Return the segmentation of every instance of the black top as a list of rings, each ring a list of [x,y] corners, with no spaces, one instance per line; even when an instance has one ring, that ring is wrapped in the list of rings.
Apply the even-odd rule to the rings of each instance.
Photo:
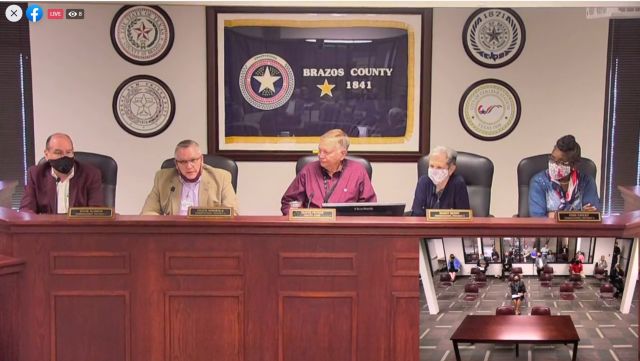
[[[420,177],[417,184],[412,209],[412,216],[426,216],[426,209],[470,209],[469,200],[465,181],[461,176],[454,173],[450,178],[439,196],[436,192],[436,187],[427,174]]]

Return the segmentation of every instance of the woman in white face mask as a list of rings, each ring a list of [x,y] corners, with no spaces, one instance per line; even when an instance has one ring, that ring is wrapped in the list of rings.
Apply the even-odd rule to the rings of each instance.
[[[558,140],[549,157],[548,168],[538,173],[532,178],[529,193],[529,212],[532,217],[547,217],[554,218],[557,211],[598,211],[600,202],[597,193],[595,182],[590,176],[581,173],[575,168],[581,157],[581,148],[572,135],[565,135]]]
[[[420,177],[417,184],[412,209],[412,216],[426,216],[426,209],[469,209],[469,199],[465,182],[463,178],[455,173],[457,153],[455,150],[442,146],[438,146],[433,149],[429,155],[429,164],[428,175]]]

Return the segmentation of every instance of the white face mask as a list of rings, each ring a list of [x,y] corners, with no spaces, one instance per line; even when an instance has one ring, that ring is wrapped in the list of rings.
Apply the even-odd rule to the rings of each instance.
[[[551,161],[549,161],[548,167],[550,178],[553,180],[558,180],[564,178],[569,175],[571,171],[571,167],[567,165],[560,165],[555,163]]]
[[[429,177],[435,185],[438,185],[444,181],[448,176],[448,169],[446,169],[428,168],[428,175]]]

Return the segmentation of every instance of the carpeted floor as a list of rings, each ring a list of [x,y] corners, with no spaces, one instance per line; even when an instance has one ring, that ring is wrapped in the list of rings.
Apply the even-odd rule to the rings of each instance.
[[[568,277],[554,277],[552,289],[540,288],[538,278],[526,275],[523,279],[527,287],[528,297],[522,309],[522,314],[529,314],[532,306],[540,305],[550,307],[553,315],[570,315],[581,339],[577,356],[578,361],[639,361],[638,344],[638,285],[634,296],[630,313],[625,315],[619,312],[620,300],[604,302],[598,298],[599,282],[589,276],[585,281],[584,288],[575,290],[576,299],[572,301],[558,300],[559,285]],[[495,314],[496,307],[511,304],[507,283],[499,279],[489,278],[486,286],[480,289],[480,302],[466,303],[461,300],[464,290],[464,285],[469,282],[469,278],[464,277],[457,279],[454,285],[448,288],[437,287],[437,294],[440,311],[438,315],[430,315],[423,295],[421,301],[420,330],[420,361],[441,361],[456,360],[450,337],[467,314]],[[515,346],[486,344],[461,344],[460,351],[462,361],[510,361],[519,360],[526,361],[539,360],[544,361],[571,360],[572,345],[520,345],[520,357],[516,359]]]

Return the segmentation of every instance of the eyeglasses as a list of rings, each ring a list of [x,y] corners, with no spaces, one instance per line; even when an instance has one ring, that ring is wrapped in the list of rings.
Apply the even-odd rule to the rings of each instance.
[[[552,155],[549,155],[548,160],[550,160],[548,161],[557,165],[565,166],[569,166],[572,164],[568,161],[565,161],[557,160],[552,157]]]
[[[184,165],[191,164],[196,165],[201,159],[201,157],[196,157],[198,158],[195,158],[187,160],[177,160],[176,158],[176,163],[179,165],[186,166]]]

